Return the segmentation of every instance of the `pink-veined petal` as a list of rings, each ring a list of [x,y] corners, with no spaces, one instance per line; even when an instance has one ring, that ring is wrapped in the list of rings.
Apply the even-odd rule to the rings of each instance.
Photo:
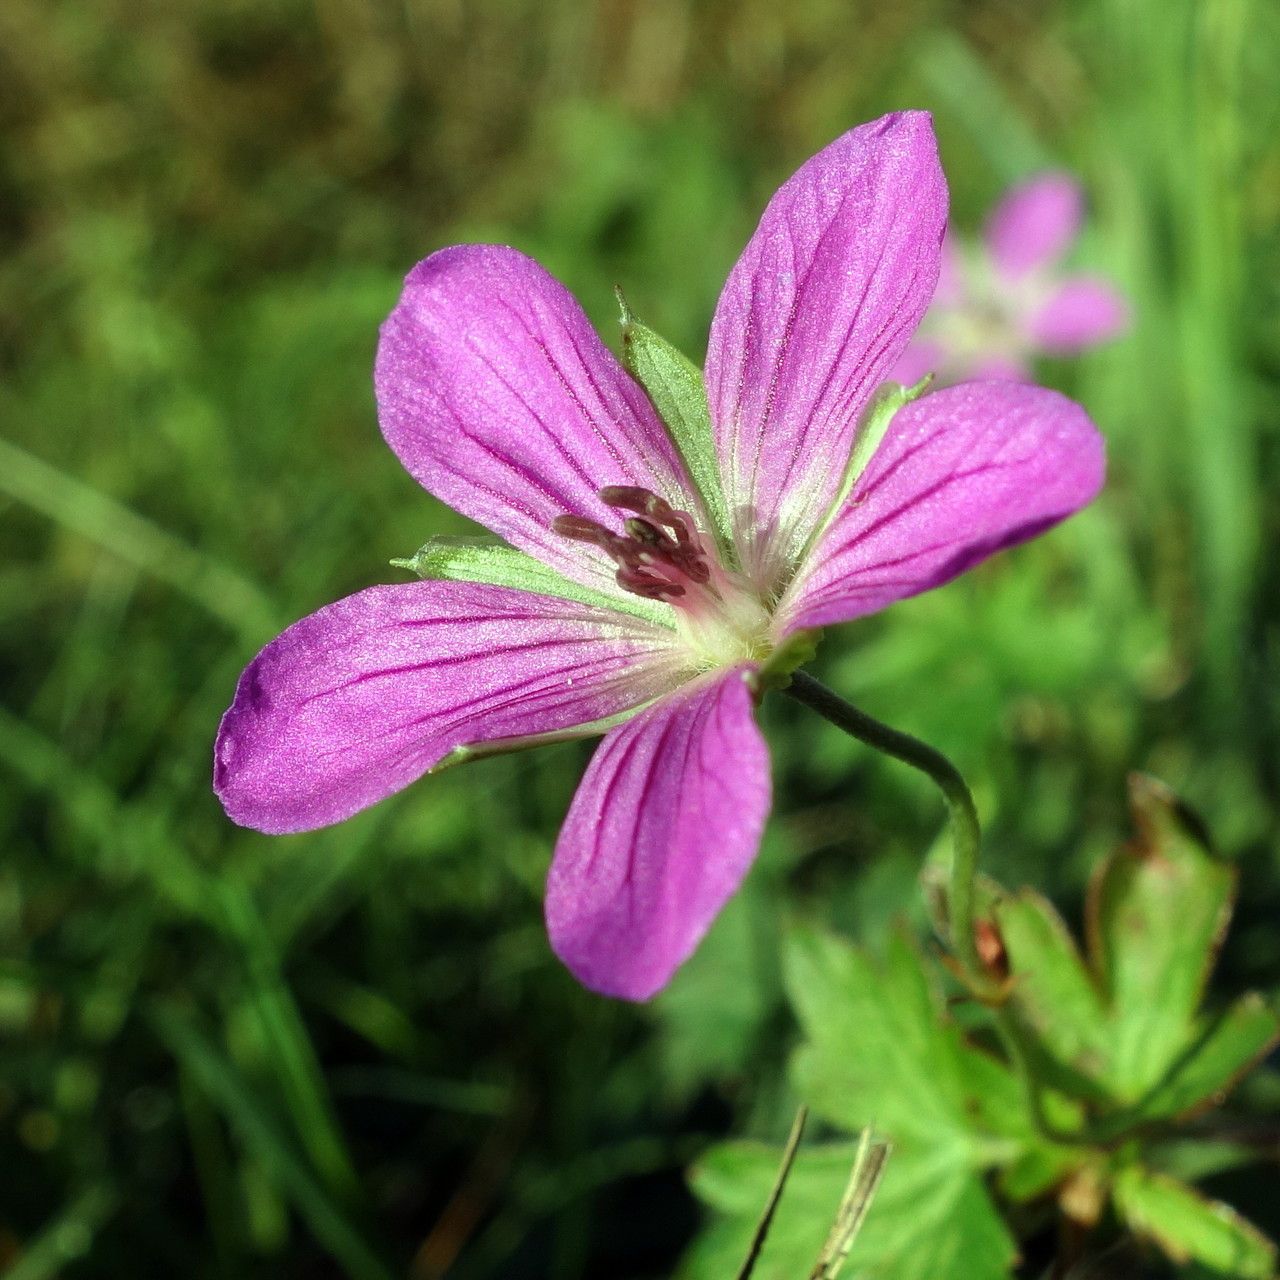
[[[671,440],[644,393],[605,347],[571,293],[533,260],[509,247],[464,245],[441,250],[417,265],[408,276],[400,300],[383,327],[374,371],[380,423],[387,441],[410,473],[433,494],[577,582],[613,585],[613,565],[602,552],[551,532],[555,517],[572,513],[617,526],[618,513],[600,502],[597,490],[608,485],[639,486],[661,494],[679,508],[689,509],[689,485]]]
[[[1088,503],[1100,488],[1105,471],[1104,443],[1081,407],[1056,392],[1016,383],[966,383],[928,395],[900,410],[841,514],[814,550],[813,560],[784,606],[789,628],[819,626],[872,613],[891,603],[941,585],[988,555],[1043,531]]]
[[[1118,336],[1128,326],[1129,314],[1125,300],[1111,284],[1099,278],[1087,276],[1066,278],[1028,321],[1029,335],[1038,347],[1053,354],[1070,354]]]
[[[610,732],[599,746],[576,795],[557,844],[547,886],[546,915],[553,949],[581,982],[602,994],[643,1001],[661,989],[695,948],[719,910],[738,887],[756,855],[772,796],[768,752],[755,720],[744,668],[736,668],[689,684]]]
[[[999,202],[989,220],[986,233],[987,247],[997,271],[1009,279],[1016,279],[1031,271],[1050,266],[1062,256],[1078,234],[1083,210],[1083,196],[1078,183],[1065,173],[1045,173],[1010,189]]]
[[[672,648],[671,633],[609,610],[505,588],[461,582],[431,581],[371,588],[336,602],[297,622],[264,648],[242,674],[231,706],[222,719],[215,750],[215,789],[232,820],[275,835],[312,829],[340,821],[416,780],[456,748],[565,731],[635,708],[676,684],[684,659]]]
[[[935,291],[948,198],[929,114],[904,111],[856,128],[810,159],[775,193],[721,294],[711,328],[707,361],[707,388],[726,494],[741,531],[745,562],[759,563],[758,544],[772,538],[803,542],[838,489],[860,413],[903,351]]]

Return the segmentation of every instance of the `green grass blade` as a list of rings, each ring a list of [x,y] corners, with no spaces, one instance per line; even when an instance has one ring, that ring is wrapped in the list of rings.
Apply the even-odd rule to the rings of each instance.
[[[271,1114],[224,1057],[191,1021],[169,1005],[157,1004],[149,1009],[149,1019],[161,1041],[225,1118],[254,1157],[266,1168],[321,1244],[342,1265],[353,1280],[392,1280],[393,1274],[349,1218],[346,1211],[293,1146]]]

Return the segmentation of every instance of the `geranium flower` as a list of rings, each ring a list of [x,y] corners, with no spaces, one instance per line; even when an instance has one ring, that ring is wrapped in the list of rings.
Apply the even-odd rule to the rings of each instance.
[[[711,327],[704,394],[699,372],[641,327],[630,326],[631,360],[653,397],[612,357],[567,289],[512,248],[469,245],[443,249],[415,267],[382,333],[374,372],[381,427],[389,445],[423,487],[504,539],[507,545],[428,544],[411,563],[430,580],[370,588],[303,618],[266,647],[244,671],[216,742],[215,789],[233,820],[269,833],[297,832],[338,822],[438,768],[479,753],[604,732],[556,844],[545,909],[553,949],[585,985],[605,994],[644,1000],[686,959],[754,860],[771,800],[769,757],[752,712],[769,674],[814,628],[858,617],[945,582],[971,564],[1060,520],[1093,497],[1104,474],[1101,440],[1081,409],[1055,392],[1013,384],[981,383],[873,406],[873,395],[901,355],[935,288],[947,199],[929,116],[909,111],[853,129],[809,161],[774,196],[723,290]]]
[[[1048,172],[1009,190],[990,216],[981,245],[970,245],[949,233],[944,242],[940,280],[934,300],[915,337],[893,373],[893,379],[910,385],[931,371],[945,384],[968,378],[1027,379],[1035,356],[1069,356],[1118,336],[1128,325],[1128,307],[1111,283],[1093,274],[1063,274],[1059,265],[1078,239],[1083,213],[1083,195],[1077,182],[1066,174]]]

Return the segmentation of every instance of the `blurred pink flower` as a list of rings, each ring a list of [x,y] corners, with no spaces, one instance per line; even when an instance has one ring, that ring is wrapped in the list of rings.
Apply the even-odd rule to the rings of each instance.
[[[1058,267],[1079,236],[1084,202],[1079,185],[1068,175],[1049,172],[1009,190],[992,213],[981,246],[969,246],[949,232],[944,243],[939,285],[930,309],[891,377],[909,386],[931,371],[945,384],[972,378],[1026,379],[1036,355],[1071,355],[1119,335],[1128,325],[1128,309],[1122,295],[1106,280],[1096,276],[1064,273]]]
[[[266,647],[243,673],[215,745],[215,789],[235,822],[277,834],[335,823],[466,754],[604,732],[557,841],[545,909],[553,949],[585,985],[611,995],[643,1000],[661,988],[692,951],[755,857],[771,800],[769,755],[753,716],[762,668],[804,631],[860,616],[942,583],[989,554],[1042,531],[1092,499],[1104,475],[1102,442],[1080,407],[1051,391],[1010,384],[976,384],[939,392],[880,417],[866,410],[904,350],[934,291],[948,199],[929,116],[909,111],[853,129],[808,162],[775,195],[724,288],[710,329],[704,469],[688,463],[642,389],[605,348],[568,290],[513,248],[471,245],[444,249],[416,266],[382,332],[375,377],[381,428],[391,448],[427,490],[505,539],[495,577],[372,587],[301,620]]]

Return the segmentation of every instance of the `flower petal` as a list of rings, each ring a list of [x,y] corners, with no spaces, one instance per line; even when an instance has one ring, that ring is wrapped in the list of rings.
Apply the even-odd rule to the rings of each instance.
[[[1083,211],[1083,195],[1078,183],[1065,173],[1045,173],[1013,188],[999,202],[989,220],[986,233],[987,246],[997,270],[1007,278],[1012,279],[1051,265],[1062,256],[1078,234]]]
[[[819,626],[872,613],[893,602],[939,586],[988,555],[1045,530],[1090,501],[1101,486],[1105,465],[1103,440],[1082,409],[1055,391],[1014,383],[966,383],[925,396],[900,410],[841,514],[814,550],[812,568],[798,581],[785,608],[789,629]]]
[[[242,674],[232,705],[223,717],[215,750],[215,788],[229,816],[239,824],[276,834],[313,829],[340,821],[407,785],[459,748],[570,730],[639,706],[678,683],[684,661],[667,631],[609,610],[504,588],[460,582],[431,581],[370,588],[305,617],[265,647]]]
[[[744,667],[691,683],[608,734],[599,747],[575,797],[559,839],[547,884],[546,913],[552,947],[576,977],[595,992],[643,1001],[661,989],[697,945],[718,912],[739,885],[756,855],[771,796],[768,750],[755,723]]]
[[[574,514],[617,525],[617,512],[601,503],[597,491],[607,485],[639,486],[661,494],[676,506],[688,509],[690,488],[673,445],[646,396],[605,347],[571,293],[531,259],[511,248],[464,244],[443,250],[420,262],[407,277],[402,297],[383,327],[374,371],[380,422],[386,440],[412,475],[434,495],[577,582],[612,585],[613,566],[604,553],[551,532],[550,524],[560,514]]]
[[[784,544],[803,544],[837,491],[860,413],[901,354],[934,293],[947,208],[946,186],[928,113],[904,111],[852,130],[812,158],[776,192],[724,288],[712,323],[707,361],[707,388],[727,498],[739,522],[745,562],[760,562],[750,544],[777,535]]]
[[[1078,276],[1066,279],[1029,320],[1030,336],[1038,346],[1053,354],[1070,354],[1117,336],[1128,326],[1129,314],[1125,300],[1109,283],[1096,277]]]

